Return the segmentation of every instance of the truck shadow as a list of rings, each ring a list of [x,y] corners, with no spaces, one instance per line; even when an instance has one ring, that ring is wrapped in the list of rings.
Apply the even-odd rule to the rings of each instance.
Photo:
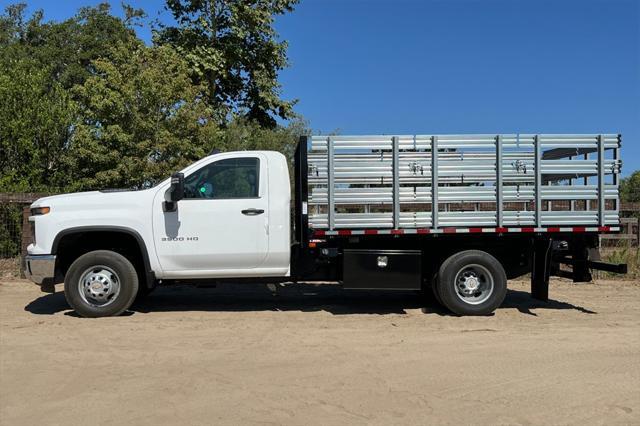
[[[134,303],[129,314],[158,312],[197,311],[241,312],[252,311],[296,311],[307,312],[324,311],[336,315],[367,314],[405,314],[408,309],[422,309],[423,313],[445,316],[452,315],[432,300],[422,298],[417,292],[405,291],[386,291],[344,290],[339,285],[325,284],[318,285],[304,284],[278,286],[275,294],[263,285],[237,284],[222,284],[214,288],[197,288],[190,286],[159,287],[145,299]],[[586,314],[597,314],[594,311],[568,303],[554,300],[543,302],[532,299],[528,292],[516,290],[509,290],[500,309],[515,309],[524,314],[536,316],[535,310],[540,309],[563,310],[574,310]],[[31,313],[39,315],[50,315],[65,311],[74,316],[61,291],[40,297],[27,304],[24,309]]]

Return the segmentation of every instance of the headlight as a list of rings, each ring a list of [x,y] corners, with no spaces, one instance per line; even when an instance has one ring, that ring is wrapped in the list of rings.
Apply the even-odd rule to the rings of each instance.
[[[31,208],[31,215],[34,216],[48,214],[50,211],[50,207],[34,207],[36,208]]]

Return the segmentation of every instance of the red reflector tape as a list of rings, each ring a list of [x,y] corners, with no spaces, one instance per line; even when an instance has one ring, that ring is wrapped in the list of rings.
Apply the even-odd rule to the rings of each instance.
[[[556,227],[537,228],[533,227],[510,228],[506,227],[486,228],[477,227],[463,228],[448,227],[435,229],[426,228],[408,229],[376,229],[354,230],[313,230],[313,237],[338,236],[367,235],[392,235],[429,234],[446,233],[444,234],[475,233],[534,233],[541,232],[558,233],[573,232],[577,233],[594,232],[610,232],[619,231],[618,227],[605,226],[591,227],[580,226],[572,227]]]

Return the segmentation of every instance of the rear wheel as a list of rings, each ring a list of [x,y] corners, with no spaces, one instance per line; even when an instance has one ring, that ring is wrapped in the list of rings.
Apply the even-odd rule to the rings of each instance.
[[[507,285],[506,275],[503,267],[494,257],[485,252],[477,250],[469,250],[454,254],[442,263],[438,273],[436,290],[444,306],[458,315],[486,315],[491,313],[501,305],[506,295]]]
[[[138,277],[135,269],[131,262],[118,253],[104,250],[98,250],[84,254],[74,261],[66,274],[64,287],[66,300],[72,308],[80,315],[84,317],[98,317],[119,315],[131,306],[138,292]]]

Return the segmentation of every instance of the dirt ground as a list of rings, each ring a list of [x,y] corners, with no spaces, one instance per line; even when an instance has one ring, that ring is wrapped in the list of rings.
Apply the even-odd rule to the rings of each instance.
[[[414,293],[347,292],[333,285],[284,287],[274,297],[265,286],[225,285],[211,290],[188,287],[159,288],[127,315],[115,318],[87,319],[77,318],[69,309],[61,292],[49,296],[27,281],[5,280],[0,285],[0,425],[239,424],[640,424],[640,283],[620,280],[577,285],[564,281],[553,281],[548,304],[531,300],[526,282],[512,282],[504,305],[492,317],[451,317],[433,305],[423,308]]]

